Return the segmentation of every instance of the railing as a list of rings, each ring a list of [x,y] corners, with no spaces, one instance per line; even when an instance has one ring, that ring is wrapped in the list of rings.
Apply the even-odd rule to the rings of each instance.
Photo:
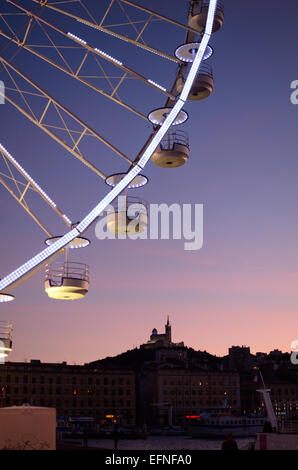
[[[3,340],[7,340],[11,341],[12,339],[12,334],[13,326],[10,322],[6,321],[0,321],[0,341]]]
[[[183,131],[169,131],[160,142],[160,148],[163,150],[169,150],[173,149],[174,145],[177,144],[183,145],[189,148],[189,138],[187,133]]]
[[[89,266],[85,264],[81,263],[73,262],[66,262],[64,263],[53,263],[46,266],[45,280],[50,281],[52,286],[61,286],[64,278],[76,279],[83,280],[89,282]]]
[[[211,65],[205,62],[200,65],[197,76],[200,75],[205,75],[213,78],[213,70]]]
[[[123,194],[115,199],[110,205],[107,209],[107,213],[120,212],[124,212],[128,211],[129,215],[129,208],[133,205],[133,211],[136,216],[139,214],[148,214],[148,205],[147,201],[137,197],[127,196]]]
[[[298,434],[298,421],[284,420],[280,420],[278,423],[277,432],[283,434]]]

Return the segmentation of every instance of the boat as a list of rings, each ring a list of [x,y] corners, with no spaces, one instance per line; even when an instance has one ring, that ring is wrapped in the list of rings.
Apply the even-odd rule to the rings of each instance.
[[[188,434],[192,437],[224,437],[228,434],[232,434],[236,437],[247,437],[254,436],[257,432],[261,432],[264,426],[266,419],[264,416],[254,415],[240,415],[232,413],[230,407],[226,405],[219,408],[211,408],[203,410],[199,415],[187,416],[186,419],[186,427]]]

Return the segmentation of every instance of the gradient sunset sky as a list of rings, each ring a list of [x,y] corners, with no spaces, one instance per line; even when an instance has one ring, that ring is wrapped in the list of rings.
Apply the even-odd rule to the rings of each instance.
[[[183,251],[183,240],[96,240],[93,226],[86,234],[92,241],[90,247],[75,253],[72,259],[90,264],[90,289],[85,299],[77,301],[55,301],[48,298],[43,289],[44,273],[40,273],[14,291],[15,302],[0,305],[0,319],[13,321],[14,327],[12,361],[36,359],[51,362],[83,363],[123,352],[147,341],[153,327],[162,330],[169,314],[174,341],[184,341],[187,346],[219,355],[225,355],[231,345],[248,345],[253,352],[268,352],[276,348],[289,352],[291,342],[298,338],[298,252],[297,247],[298,157],[297,153],[298,107],[290,103],[290,83],[298,78],[297,44],[298,40],[297,19],[298,5],[296,0],[253,2],[226,0],[225,5],[225,25],[212,39],[215,92],[203,102],[188,102],[186,108],[190,120],[180,128],[188,132],[191,146],[190,159],[183,167],[166,170],[149,163],[144,172],[150,180],[149,185],[132,193],[152,203],[204,203],[204,247],[198,251]],[[74,222],[80,220],[109,190],[103,181],[73,158],[62,148],[7,103],[0,106],[0,142],[10,151]],[[42,87],[133,159],[151,131],[152,126],[22,50],[12,62]],[[0,192],[1,226],[0,273],[2,278],[42,249],[45,235],[1,185]],[[170,89],[176,70],[176,65],[111,38],[61,15],[42,10],[41,14],[60,27],[85,39],[91,44],[106,51],[147,77]],[[165,103],[165,97],[130,78],[119,90],[120,96],[146,114]],[[176,47],[184,42],[185,31],[156,21],[143,37],[149,44],[172,54]],[[127,170],[127,165],[103,146],[97,147],[92,142],[83,149],[91,161],[107,173]],[[140,4],[185,23],[188,2],[184,0],[134,0]],[[33,207],[54,233],[62,234],[66,228],[41,200],[34,199]],[[15,45],[4,48],[7,40],[0,38],[0,54],[9,59],[15,52]],[[121,20],[121,11],[116,4],[107,25]],[[30,0],[18,2],[33,10],[37,5]],[[31,31],[33,44],[41,30],[37,26]],[[14,10],[1,1],[0,12]],[[7,74],[2,69],[0,79],[7,83]],[[58,44],[65,44],[58,36],[53,35]],[[135,33],[130,29],[126,29],[132,38]],[[0,16],[1,28],[7,28]],[[138,13],[140,20],[147,15]]]

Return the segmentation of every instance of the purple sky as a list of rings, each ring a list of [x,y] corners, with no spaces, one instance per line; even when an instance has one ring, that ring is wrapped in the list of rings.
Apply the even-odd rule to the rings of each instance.
[[[172,324],[174,341],[184,341],[186,345],[220,355],[226,354],[230,345],[249,345],[252,351],[289,350],[291,342],[297,338],[298,281],[297,222],[298,171],[297,148],[298,108],[290,103],[290,83],[298,78],[298,65],[296,58],[298,4],[295,0],[288,0],[286,7],[279,1],[265,2],[242,2],[231,0],[226,2],[225,24],[222,30],[213,36],[211,43],[215,50],[212,60],[215,78],[215,92],[205,101],[186,103],[189,121],[180,128],[189,132],[191,148],[190,160],[181,168],[164,170],[149,163],[144,172],[151,182],[133,194],[155,203],[204,203],[204,247],[198,251],[184,251],[182,240],[114,240],[100,241],[95,238],[93,226],[86,234],[93,241],[90,247],[75,254],[72,259],[90,264],[90,291],[84,300],[69,302],[49,300],[43,290],[43,272],[15,290],[16,299],[12,304],[1,304],[0,318],[14,322],[14,350],[9,360],[36,359],[82,363],[122,352],[147,341],[153,327],[163,330],[168,313]],[[107,193],[107,185],[7,103],[0,106],[1,142],[19,161],[75,222],[79,220]],[[142,120],[23,51],[18,54],[13,63],[66,106],[133,159],[150,133],[151,125]],[[43,249],[44,233],[0,186],[1,230],[1,278]],[[84,38],[91,44],[109,52],[142,74],[170,89],[176,67],[163,59],[118,42],[60,15],[45,11],[42,15],[62,28]],[[128,80],[119,90],[120,96],[146,114],[165,103],[165,97],[134,80]],[[156,22],[144,37],[148,43],[169,53],[184,41],[184,31]],[[103,146],[91,142],[82,147],[87,158],[107,173],[127,170],[127,165]],[[135,1],[185,23],[186,0]],[[61,234],[65,229],[55,214],[51,213],[43,203],[33,198],[33,207],[54,233]],[[2,54],[10,58],[16,49],[10,45]],[[32,32],[32,43],[38,40],[40,30],[37,26]],[[33,1],[18,1],[28,9],[36,8]],[[109,24],[119,20],[116,7]],[[0,80],[8,80],[5,72],[0,72]],[[66,42],[53,35],[59,46]],[[36,110],[40,105],[37,99],[32,98]],[[0,38],[0,50],[6,42]],[[1,11],[8,7],[1,2]]]

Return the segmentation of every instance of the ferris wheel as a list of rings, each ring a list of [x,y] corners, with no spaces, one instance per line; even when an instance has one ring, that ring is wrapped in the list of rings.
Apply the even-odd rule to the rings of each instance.
[[[145,202],[131,195],[134,189],[144,186],[149,180],[143,172],[149,159],[160,168],[176,168],[185,164],[189,157],[189,141],[186,132],[176,129],[189,118],[185,106],[188,100],[201,101],[213,92],[213,72],[208,60],[214,52],[209,43],[210,37],[222,27],[224,20],[223,0],[185,0],[181,2],[185,9],[185,24],[178,21],[130,0],[104,0],[99,4],[86,0],[49,1],[45,0],[2,0],[0,9],[0,79],[4,85],[0,90],[0,99],[32,123],[51,138],[68,153],[106,182],[106,194],[80,222],[74,223],[56,203],[53,198],[25,168],[25,162],[20,163],[22,156],[12,155],[4,134],[0,139],[0,155],[5,171],[0,171],[0,183],[32,218],[46,234],[46,248],[0,280],[0,303],[14,300],[11,291],[45,267],[45,290],[49,297],[55,299],[73,300],[82,298],[87,294],[89,285],[89,267],[82,263],[75,263],[70,260],[72,250],[87,247],[90,242],[84,235],[87,230],[108,207],[112,211],[107,213],[107,228],[114,233],[138,233],[146,228],[148,221]],[[80,86],[93,91],[152,126],[149,136],[135,156],[129,157],[120,149],[79,117],[39,84],[38,75],[28,74],[15,61],[22,53],[25,58],[31,56],[74,80]],[[107,44],[108,39],[114,44],[128,44],[146,55],[146,61],[156,55],[176,66],[176,72],[168,89],[140,71],[125,64],[125,58],[119,57],[119,52],[112,53],[101,44]],[[131,78],[160,94],[161,106],[144,112],[136,107],[133,102],[120,96],[121,87]],[[157,22],[165,27],[169,25],[184,33],[184,44],[173,44],[173,54],[155,47],[144,40],[144,35]],[[106,173],[104,166],[95,165],[88,157],[85,142],[91,139],[97,144],[103,145],[126,164],[126,170],[121,166],[118,172]],[[66,226],[64,235],[53,233],[30,206],[30,196],[34,192],[53,210]],[[0,352],[7,354],[11,349],[11,324],[7,322],[2,344],[0,335]],[[138,208],[133,217],[128,215],[128,208],[137,203]],[[95,78],[102,77],[108,87],[99,86]],[[125,195],[125,201],[122,206],[117,203],[118,195]],[[89,31],[98,34],[98,40],[88,38]],[[66,259],[62,262],[54,261],[63,252]],[[79,62],[71,61],[78,52],[82,55]],[[89,71],[85,68],[91,57],[93,64]],[[120,11],[124,19],[120,23],[117,15]],[[85,37],[78,33],[84,25]],[[66,59],[65,51],[72,52]],[[61,27],[61,23],[67,25],[67,29]]]

